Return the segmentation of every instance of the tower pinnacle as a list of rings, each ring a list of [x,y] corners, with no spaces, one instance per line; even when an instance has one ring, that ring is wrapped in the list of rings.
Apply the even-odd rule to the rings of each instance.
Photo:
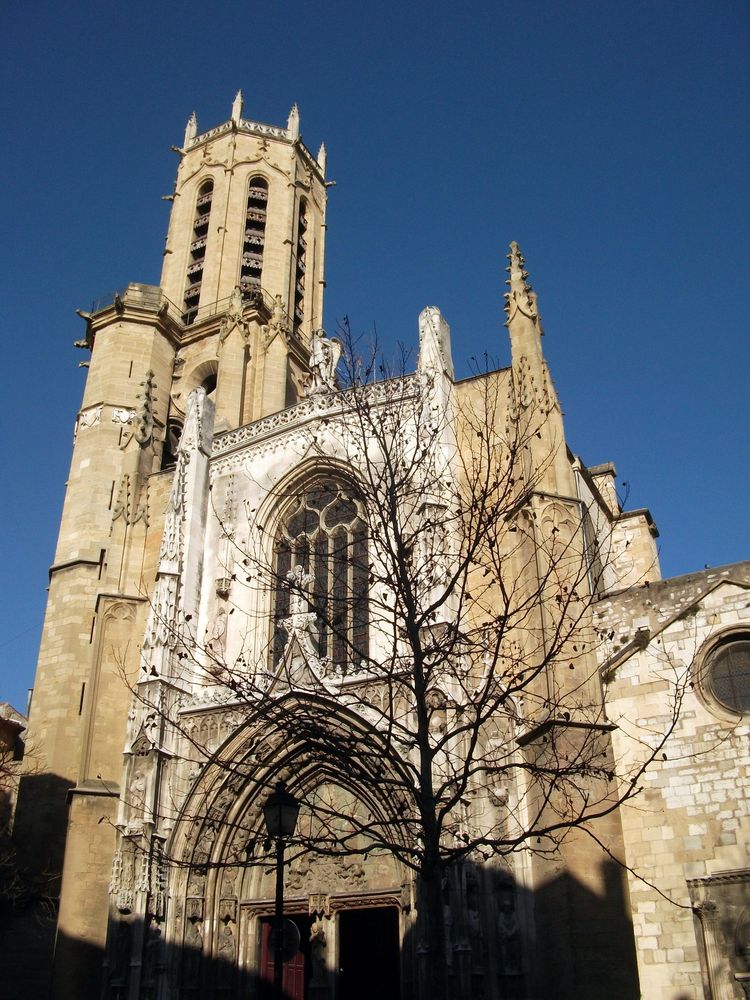
[[[231,120],[235,123],[239,122],[242,117],[244,101],[242,91],[240,88],[236,94],[232,105],[231,114]]]
[[[509,328],[519,310],[523,315],[532,320],[538,329],[538,334],[543,335],[537,304],[536,294],[528,281],[528,272],[525,268],[525,260],[517,243],[513,240],[510,244],[510,252],[507,256],[510,265],[505,270],[510,274],[506,284],[511,288],[504,296],[506,300],[504,308],[507,316],[506,324]]]
[[[287,129],[292,139],[298,139],[300,134],[300,115],[298,106],[295,102],[292,106],[288,118]]]
[[[509,277],[506,282],[510,289],[505,295],[506,326],[509,332],[515,387],[518,402],[523,408],[533,404],[540,418],[545,418],[559,406],[542,351],[541,340],[543,333],[537,305],[537,296],[529,282],[524,258],[517,243],[513,241],[510,245],[510,252],[507,256],[510,265],[506,268]]]
[[[193,111],[186,125],[184,141],[184,145],[185,147],[194,139],[197,134],[198,128],[198,122],[196,112]]]

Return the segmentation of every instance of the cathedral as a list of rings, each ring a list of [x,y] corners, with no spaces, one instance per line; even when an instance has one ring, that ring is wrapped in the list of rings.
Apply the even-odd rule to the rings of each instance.
[[[280,870],[285,919],[282,994],[286,1000],[619,998],[735,1000],[750,996],[750,562],[661,579],[654,521],[646,509],[622,510],[611,462],[587,468],[566,440],[562,413],[542,349],[541,311],[519,246],[510,243],[505,313],[511,365],[456,379],[448,323],[434,305],[415,318],[416,370],[392,371],[322,328],[327,194],[325,146],[314,156],[302,141],[296,104],[284,128],[247,119],[238,93],[227,122],[202,132],[192,115],[181,144],[160,286],[131,283],[83,314],[87,372],[55,556],[27,734],[31,762],[20,783],[13,834],[22,864],[48,876],[48,897],[17,908],[0,933],[5,996],[70,1000],[197,1000],[271,997],[274,982],[276,877]],[[281,868],[264,820],[264,806],[281,788],[300,808]]]

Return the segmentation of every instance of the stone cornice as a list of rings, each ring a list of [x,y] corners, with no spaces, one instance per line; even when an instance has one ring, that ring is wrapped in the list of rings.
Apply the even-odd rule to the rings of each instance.
[[[320,180],[324,181],[323,173],[316,159],[300,139],[294,137],[288,129],[246,119],[240,119],[235,122],[231,120],[197,135],[185,145],[185,152],[192,150],[219,137],[230,134],[235,131],[259,137],[283,142],[296,146],[303,160],[311,166],[318,175]]]
[[[519,747],[524,747],[539,740],[554,728],[605,733],[611,732],[617,728],[613,723],[597,723],[559,718],[550,719],[531,729],[515,740]]]
[[[410,375],[402,378],[374,384],[360,389],[314,395],[293,406],[243,426],[216,436],[213,443],[212,453],[213,457],[229,455],[249,444],[262,442],[282,431],[298,429],[321,416],[333,414],[343,415],[354,410],[353,392],[366,392],[365,405],[377,405],[389,402],[391,398],[389,391],[394,381],[401,383],[399,402],[416,395],[416,376]]]
[[[738,869],[686,879],[688,886],[708,886],[719,883],[724,884],[750,882],[750,869]]]

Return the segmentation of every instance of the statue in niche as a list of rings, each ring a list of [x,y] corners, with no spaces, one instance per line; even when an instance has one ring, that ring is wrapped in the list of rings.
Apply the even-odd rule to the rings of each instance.
[[[312,971],[311,985],[324,985],[326,978],[326,937],[322,917],[316,913],[310,932],[310,951]]]
[[[130,785],[131,805],[142,810],[145,804],[145,795],[146,781],[143,773],[140,769],[135,772]]]
[[[222,883],[222,889],[221,896],[227,898],[235,897],[235,881],[237,873],[233,871],[229,870],[224,875]]]
[[[320,329],[313,333],[309,363],[311,373],[311,377],[308,389],[308,395],[337,391],[335,372],[342,353],[342,343],[336,338],[327,338],[325,331]]]
[[[233,980],[236,957],[236,942],[230,924],[227,922],[222,924],[219,935],[217,952],[219,961],[218,977],[220,986],[230,986]]]
[[[198,921],[188,920],[185,935],[184,976],[186,981],[197,981],[199,973],[201,956],[203,946],[203,940],[201,931]]]
[[[131,815],[128,821],[127,828],[128,832],[138,832],[142,830],[146,801],[146,779],[142,770],[138,769],[134,774],[129,787],[129,803]]]
[[[512,892],[507,890],[500,893],[498,899],[498,911],[497,926],[499,946],[499,959],[502,975],[520,975],[519,938],[519,926],[515,911],[515,906]]]
[[[212,659],[222,661],[224,654],[224,641],[227,628],[227,612],[222,606],[218,611],[214,622],[206,628],[205,639],[205,646],[206,652]]]
[[[205,884],[205,875],[193,870],[190,875],[187,890],[187,896],[194,897],[203,896]]]

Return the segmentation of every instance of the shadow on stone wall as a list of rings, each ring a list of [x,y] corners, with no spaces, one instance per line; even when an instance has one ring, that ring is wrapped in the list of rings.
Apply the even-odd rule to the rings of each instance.
[[[632,932],[626,902],[623,873],[613,862],[605,862],[600,874],[605,891],[597,895],[568,874],[557,874],[535,893],[527,892],[502,875],[488,884],[487,871],[467,864],[451,886],[449,997],[453,1000],[580,1000],[636,1000],[639,996]],[[219,957],[209,958],[196,949],[167,945],[161,927],[128,917],[113,927],[107,952],[59,933],[56,948],[54,1000],[77,1000],[102,997],[108,1000],[241,1000],[272,1000],[271,985],[241,972],[234,959],[240,944],[234,924],[229,935],[220,923],[217,934]],[[310,918],[298,918],[305,937],[301,955],[286,967],[286,1000],[416,1000],[429,957],[415,933],[407,933],[402,947],[400,986],[397,953],[395,957],[395,981],[388,981],[389,945],[375,923],[360,922],[353,932],[367,939],[348,947],[348,968],[332,971],[326,983],[313,974],[316,960],[309,945]],[[45,996],[25,987],[20,992],[13,986],[7,997]],[[485,895],[472,903],[472,884],[485,886]],[[249,942],[248,955],[257,956],[261,944]],[[7,978],[0,991],[3,1000],[10,985]],[[340,915],[340,940],[347,914]],[[192,940],[203,942],[203,933],[196,933]],[[463,902],[456,899],[456,891],[464,892]],[[530,923],[531,931],[521,932]]]
[[[558,874],[536,890],[531,901],[534,910],[537,947],[529,977],[535,985],[538,997],[554,997],[558,1000],[599,1000],[605,995],[609,998],[640,998],[634,937],[624,872],[614,861],[606,860],[599,863],[599,875],[604,888],[603,894],[596,893],[566,872]]]
[[[20,781],[11,843],[14,887],[0,899],[0,1000],[23,998],[47,998],[55,946],[56,918],[67,823],[67,795],[73,783],[51,774],[32,774],[23,775]]]

